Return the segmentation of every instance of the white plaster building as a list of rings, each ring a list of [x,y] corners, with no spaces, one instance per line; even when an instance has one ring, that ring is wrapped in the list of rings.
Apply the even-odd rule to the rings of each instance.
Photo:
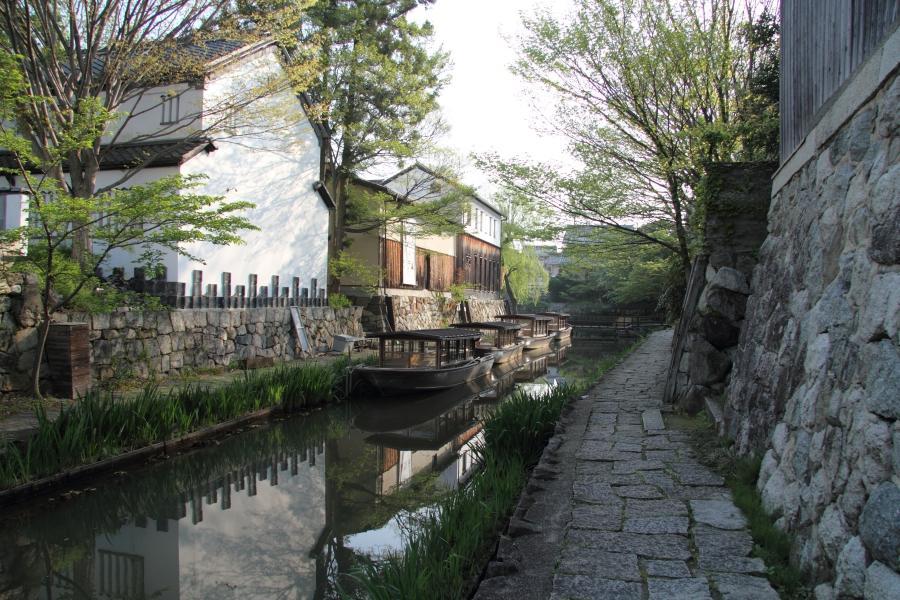
[[[244,215],[260,229],[242,233],[245,244],[225,247],[195,243],[185,248],[190,254],[204,259],[206,265],[165,250],[162,258],[169,282],[184,282],[190,295],[193,270],[202,270],[204,283],[218,283],[223,272],[231,273],[232,286],[246,284],[251,273],[258,275],[260,285],[266,285],[272,276],[279,276],[283,286],[289,286],[292,277],[299,277],[304,287],[315,277],[323,288],[327,273],[327,247],[331,200],[321,183],[322,134],[308,118],[302,99],[288,86],[277,87],[272,83],[284,79],[279,49],[272,41],[250,44],[228,41],[212,41],[184,48],[206,61],[206,73],[198,82],[175,82],[142,90],[117,110],[123,115],[111,125],[103,139],[104,145],[96,186],[132,186],[175,174],[206,176],[205,183],[195,192],[223,197],[227,201],[249,201],[257,205]],[[8,176],[9,187],[0,193],[5,228],[21,224],[23,195],[14,193],[21,181]],[[132,275],[139,250],[133,252],[114,251],[103,265],[105,273],[116,267],[124,268],[126,278]],[[240,106],[239,110],[222,108]]]
[[[424,293],[434,291],[446,291],[451,284],[460,284],[469,289],[495,294],[499,292],[501,271],[500,258],[503,216],[498,209],[476,194],[467,194],[465,198],[466,209],[462,216],[464,233],[444,235],[415,235],[415,223],[406,224],[403,230],[381,231],[354,235],[350,250],[352,255],[382,269],[384,276],[383,285],[389,293],[393,290],[407,294],[420,290]],[[457,184],[418,162],[379,182],[358,180],[357,184],[405,201],[434,201],[450,193]]]

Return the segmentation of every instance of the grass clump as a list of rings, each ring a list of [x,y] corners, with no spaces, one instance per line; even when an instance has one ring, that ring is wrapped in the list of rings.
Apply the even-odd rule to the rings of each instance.
[[[124,400],[107,391],[90,392],[62,412],[56,420],[50,419],[42,405],[36,406],[38,425],[35,434],[24,444],[8,443],[0,451],[0,487],[9,487],[76,466],[94,462],[154,443],[177,437],[207,426],[232,419],[263,408],[278,407],[286,411],[295,411],[327,403],[344,395],[345,373],[349,360],[343,359],[327,364],[305,364],[298,366],[283,366],[267,371],[249,371],[225,385],[215,388],[192,384],[163,394],[153,384],[144,388],[133,398]]]
[[[543,395],[533,396],[519,391],[501,405],[484,424],[484,442],[478,452],[480,467],[467,486],[449,494],[432,509],[420,514],[411,530],[405,551],[365,563],[353,579],[358,588],[347,596],[377,599],[446,599],[466,597],[515,505],[526,482],[528,468],[537,462],[566,402],[583,390],[583,386],[563,385]]]
[[[735,454],[729,442],[716,434],[713,424],[701,413],[699,417],[669,419],[673,422],[678,422],[682,429],[689,429],[700,461],[720,473],[731,491],[734,502],[744,513],[754,542],[753,555],[762,559],[767,566],[767,577],[783,598],[790,600],[806,600],[812,597],[810,590],[799,570],[791,564],[791,537],[776,527],[772,519],[763,508],[761,497],[756,486],[762,461],[756,456],[739,456]]]

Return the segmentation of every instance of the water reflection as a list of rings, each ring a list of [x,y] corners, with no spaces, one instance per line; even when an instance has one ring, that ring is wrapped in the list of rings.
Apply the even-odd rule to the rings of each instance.
[[[403,402],[359,403],[359,407],[342,407],[245,431],[217,444],[97,485],[97,489],[54,507],[36,507],[3,516],[0,522],[0,598],[117,598],[321,598],[335,596],[335,583],[354,566],[357,557],[374,555],[402,546],[405,519],[421,510],[424,500],[416,495],[417,481],[429,481],[430,486],[453,488],[464,482],[474,470],[473,448],[481,439],[481,422],[514,387],[525,385],[549,386],[566,374],[567,348],[530,359],[518,367],[507,367],[472,385]]]

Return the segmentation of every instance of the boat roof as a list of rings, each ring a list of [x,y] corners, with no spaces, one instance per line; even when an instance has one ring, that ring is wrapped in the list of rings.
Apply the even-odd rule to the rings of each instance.
[[[458,328],[448,328],[446,329],[425,329],[405,331],[384,332],[368,334],[367,337],[373,338],[423,340],[430,341],[441,341],[471,339],[477,339],[483,336],[480,331]]]
[[[568,317],[572,316],[568,313],[557,312],[549,311],[544,311],[538,314],[545,315],[546,315],[554,317]]]
[[[517,330],[522,328],[522,324],[503,321],[487,321],[483,322],[457,323],[450,325],[455,328],[493,329],[494,330]]]
[[[501,314],[494,317],[502,319],[507,318],[525,319],[535,321],[550,321],[554,318],[549,316],[544,315],[530,314]]]

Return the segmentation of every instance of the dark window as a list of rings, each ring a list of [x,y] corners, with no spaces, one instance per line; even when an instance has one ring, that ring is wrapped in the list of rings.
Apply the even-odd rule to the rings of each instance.
[[[176,123],[179,119],[180,99],[180,95],[176,94],[174,95],[162,95],[161,98],[162,113],[161,118],[161,124],[169,124]]]

